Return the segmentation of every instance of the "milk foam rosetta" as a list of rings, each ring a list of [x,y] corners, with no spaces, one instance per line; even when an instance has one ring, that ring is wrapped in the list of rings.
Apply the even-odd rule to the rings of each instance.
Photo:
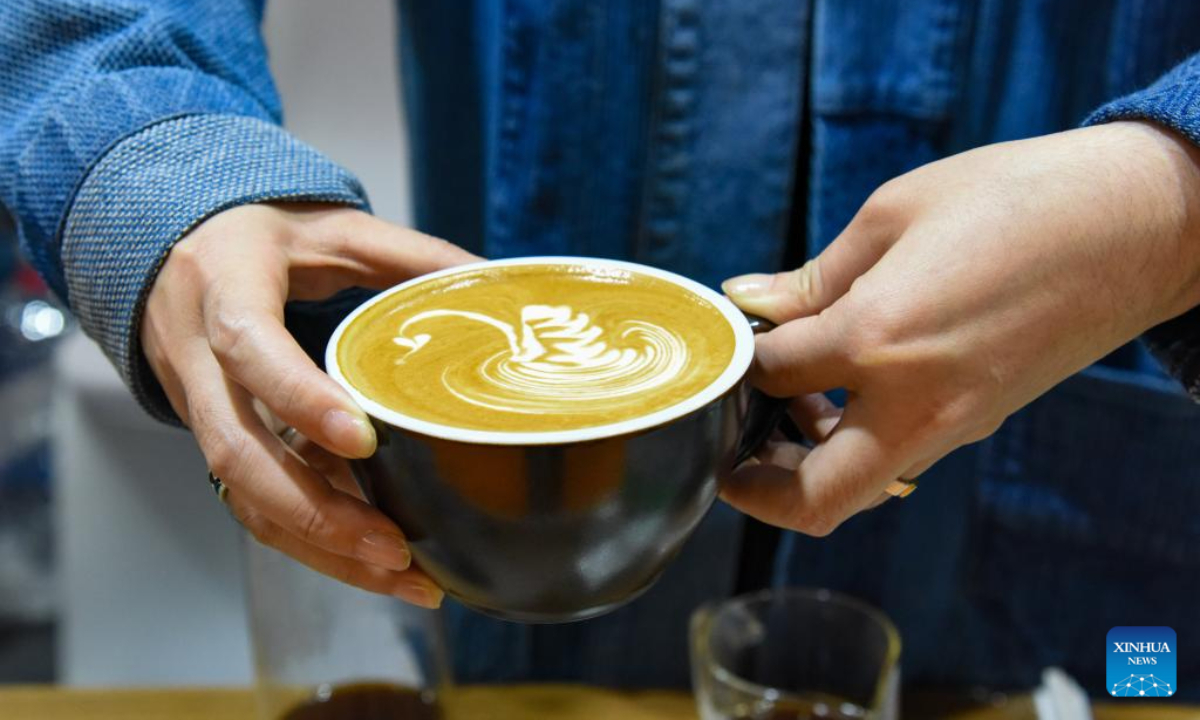
[[[624,399],[651,390],[675,379],[688,363],[688,349],[683,339],[669,330],[641,320],[628,320],[608,329],[591,324],[588,314],[574,311],[570,306],[527,305],[521,308],[519,327],[484,313],[459,310],[429,310],[410,317],[401,326],[393,342],[405,350],[395,363],[402,365],[434,339],[431,333],[408,334],[427,325],[435,333],[439,319],[452,317],[473,321],[495,329],[503,335],[508,344],[476,366],[447,367],[442,376],[442,387],[463,402],[503,412],[544,414],[561,412],[565,404],[587,403],[594,408],[619,405]]]
[[[412,286],[371,308],[352,323],[338,346],[339,364],[350,383],[376,402],[408,416],[457,427],[521,432],[578,428],[613,422],[667,408],[709,385],[733,357],[734,335],[726,320],[708,300],[665,280],[629,271],[552,265],[482,268]]]

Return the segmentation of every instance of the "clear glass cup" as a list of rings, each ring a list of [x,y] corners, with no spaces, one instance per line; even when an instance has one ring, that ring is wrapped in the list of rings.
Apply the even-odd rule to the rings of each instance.
[[[898,717],[900,636],[884,613],[856,599],[826,590],[775,589],[712,603],[699,608],[691,618],[691,660],[694,691],[702,720],[772,720],[845,719],[894,720]]]
[[[435,720],[443,717],[442,698],[450,680],[441,614],[351,587],[308,569],[292,559],[247,537],[244,542],[248,613],[255,671],[257,702],[260,720],[315,720],[322,717],[343,720]]]

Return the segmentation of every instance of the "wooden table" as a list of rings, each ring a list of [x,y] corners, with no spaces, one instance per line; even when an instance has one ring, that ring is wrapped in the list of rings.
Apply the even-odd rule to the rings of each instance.
[[[62,689],[51,686],[0,687],[0,720],[255,720],[251,691],[244,689]],[[448,702],[450,720],[696,720],[695,706],[689,694],[670,691],[623,693],[575,685],[523,685],[519,686],[477,686],[457,688]],[[1132,702],[1103,704],[1094,708],[1095,720],[1200,720],[1200,707],[1163,703],[1151,704]],[[906,707],[904,720],[1025,720],[1035,717],[1028,697],[1016,697],[997,707],[958,710],[951,714],[920,715],[918,708]]]

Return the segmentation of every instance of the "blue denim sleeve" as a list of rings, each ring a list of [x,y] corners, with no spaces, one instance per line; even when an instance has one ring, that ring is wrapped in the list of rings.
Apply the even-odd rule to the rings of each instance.
[[[321,201],[366,206],[365,194],[356,179],[329,159],[280,130],[281,109],[268,69],[260,32],[262,1],[238,0],[5,0],[0,26],[0,201],[15,219],[22,248],[56,293],[70,305],[88,334],[98,341],[144,406],[159,419],[175,419],[137,344],[141,310],[151,283],[172,244],[204,218],[237,204],[278,199]]]
[[[1148,88],[1117,99],[1099,108],[1086,119],[1084,125],[1090,125],[1119,120],[1146,120],[1171,128],[1194,143],[1200,146],[1200,53],[1182,62]],[[1171,374],[1181,380],[1193,398],[1200,402],[1200,308],[1195,308],[1181,316],[1148,330],[1142,337]]]

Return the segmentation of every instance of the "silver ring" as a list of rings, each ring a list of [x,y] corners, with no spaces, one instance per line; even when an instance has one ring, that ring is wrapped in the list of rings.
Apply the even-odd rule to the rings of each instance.
[[[223,482],[210,471],[208,473],[208,479],[218,499],[224,504],[228,504],[227,498],[228,492],[228,488]]]
[[[299,433],[295,427],[289,426],[281,431],[278,436],[282,442],[290,447]]]
[[[918,483],[914,481],[907,481],[903,479],[896,479],[889,482],[887,486],[884,488],[884,492],[893,497],[905,498],[917,489]]]

